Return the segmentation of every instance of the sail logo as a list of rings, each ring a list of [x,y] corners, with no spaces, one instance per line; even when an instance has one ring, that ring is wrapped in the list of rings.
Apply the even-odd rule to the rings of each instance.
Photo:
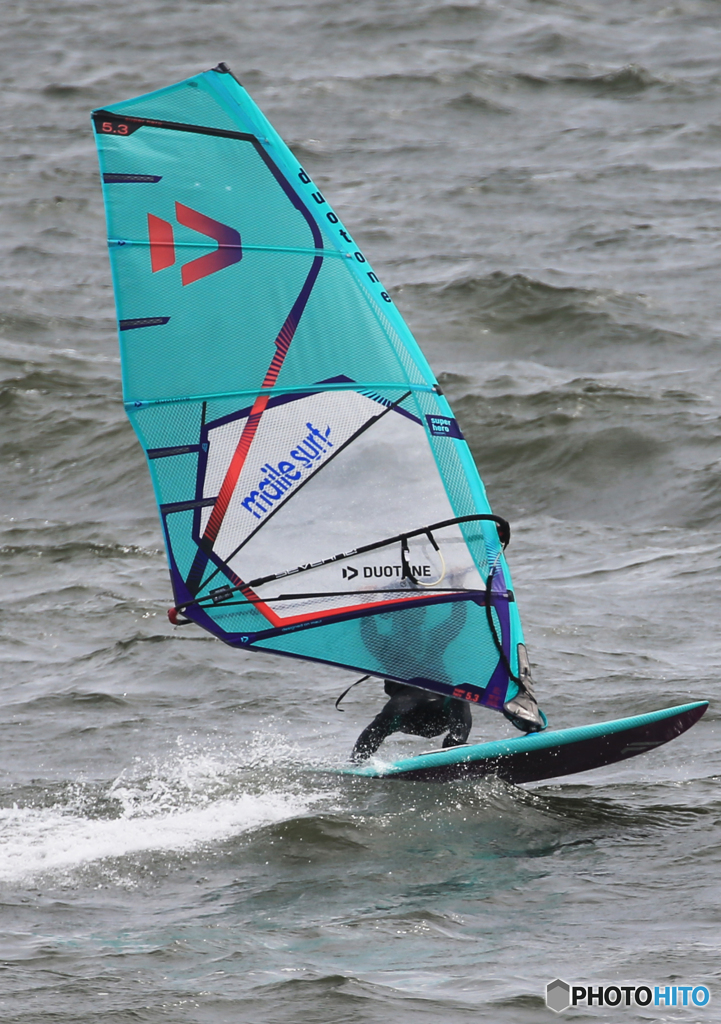
[[[315,469],[334,446],[330,439],[331,429],[330,425],[323,431],[314,426],[311,422],[307,422],[308,434],[290,450],[288,457],[281,460],[275,465],[269,462],[260,467],[260,472],[266,474],[240,503],[248,511],[257,519],[262,519],[302,478],[304,472]]]
[[[213,251],[190,261],[181,267],[182,286],[186,286],[240,261],[242,257],[241,237],[237,230],[176,201],[175,206],[176,218],[180,224],[216,241],[218,247]],[[156,273],[174,265],[176,261],[176,249],[173,227],[171,223],[149,212],[147,216],[151,266],[151,272]]]
[[[404,578],[403,565],[382,565],[364,566],[362,571],[365,579],[386,577],[387,578]],[[430,565],[424,565],[410,566],[411,571],[415,577],[430,577],[432,573]],[[359,570],[352,566],[348,566],[342,569],[342,578],[350,580],[355,579],[359,574]]]
[[[430,432],[433,436],[455,438],[461,440],[465,439],[455,418],[433,414],[426,414],[426,419]]]

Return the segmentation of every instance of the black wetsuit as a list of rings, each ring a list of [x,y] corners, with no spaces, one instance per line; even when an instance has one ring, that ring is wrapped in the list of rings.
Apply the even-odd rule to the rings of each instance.
[[[385,680],[384,688],[390,699],[381,711],[360,735],[352,751],[351,760],[360,761],[372,755],[390,734],[400,732],[432,738],[448,730],[442,745],[445,748],[465,743],[472,727],[472,718],[469,704],[464,701],[436,694],[400,683]]]

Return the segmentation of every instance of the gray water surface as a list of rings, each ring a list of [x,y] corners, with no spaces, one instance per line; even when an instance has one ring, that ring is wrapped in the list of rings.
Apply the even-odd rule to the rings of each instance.
[[[707,1008],[576,1010],[575,1020],[719,1021],[721,766],[718,742],[721,467],[721,251],[721,11],[712,0],[580,0],[209,2],[6,0],[2,16],[0,400],[0,659],[0,876],[1,888],[0,1017],[4,1024],[222,1024],[401,1024],[478,1021],[511,1024],[553,1019],[543,1000],[550,979],[597,984],[708,984],[713,999]],[[352,230],[420,341],[470,441],[493,506],[514,525],[509,557],[541,702],[554,728],[584,724],[707,697],[712,708],[692,732],[643,758],[551,784],[520,788],[492,781],[441,786],[344,778],[332,773],[383,699],[377,682],[352,690],[341,716],[332,703],[352,677],[340,670],[227,648],[194,628],[172,628],[165,615],[172,600],[157,517],[143,456],[123,413],[113,299],[89,110],[168,84],[227,60]],[[472,738],[490,739],[514,732],[499,715],[476,710]],[[427,748],[428,740],[395,736],[382,750],[388,758]]]

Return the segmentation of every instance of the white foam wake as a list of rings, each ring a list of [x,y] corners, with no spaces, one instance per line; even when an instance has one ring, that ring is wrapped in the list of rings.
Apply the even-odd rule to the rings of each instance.
[[[148,815],[123,816],[112,820],[92,820],[58,809],[11,808],[0,811],[0,880],[7,882],[35,876],[42,873],[75,868],[94,861],[152,850],[181,851],[234,836],[264,825],[294,817],[307,811],[310,802],[294,794],[267,793],[260,795],[246,794],[233,799],[218,800],[205,807]]]
[[[261,789],[246,775],[241,779],[213,757],[183,754],[171,762],[155,767],[148,776],[146,763],[144,777],[122,775],[100,797],[113,803],[120,816],[97,816],[97,792],[92,800],[83,786],[76,787],[72,795],[49,807],[15,807],[0,809],[0,882],[24,881],[43,874],[72,871],[94,862],[152,851],[178,852],[213,843],[307,813],[326,793],[300,791],[298,787],[267,784]]]

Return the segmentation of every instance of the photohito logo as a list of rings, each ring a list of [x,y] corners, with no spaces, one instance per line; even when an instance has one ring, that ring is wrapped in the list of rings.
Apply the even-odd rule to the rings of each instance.
[[[708,1005],[711,997],[709,989],[704,985],[621,985],[598,986],[571,985],[558,978],[546,985],[546,1005],[555,1012],[559,1013],[569,1008],[584,1005],[590,1007],[595,1005],[612,1007],[636,1005],[642,1007],[652,1006],[679,1007],[704,1007]]]

